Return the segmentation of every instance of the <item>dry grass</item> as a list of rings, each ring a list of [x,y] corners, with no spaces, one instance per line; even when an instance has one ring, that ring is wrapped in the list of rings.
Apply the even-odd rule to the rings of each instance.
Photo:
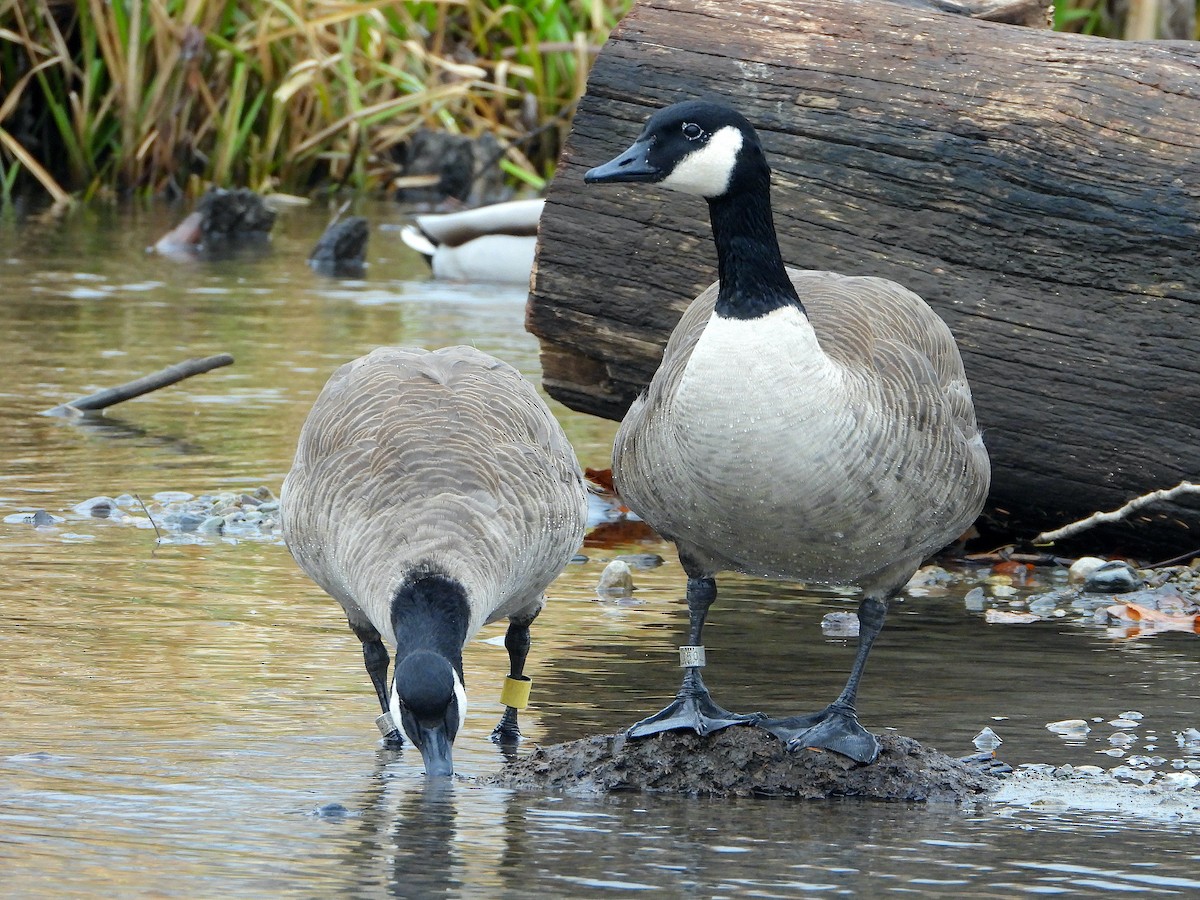
[[[433,2],[363,0],[0,0],[0,200],[10,196],[20,179],[33,179],[56,199],[120,192],[151,194],[193,192],[210,183],[303,190],[322,182],[368,189],[386,187],[397,172],[391,150],[422,125],[465,134],[494,133],[507,148],[502,165],[514,176],[536,184],[551,171],[554,140],[540,157],[522,152],[526,137],[544,128],[563,129],[583,86],[591,59],[631,0],[440,0]]]

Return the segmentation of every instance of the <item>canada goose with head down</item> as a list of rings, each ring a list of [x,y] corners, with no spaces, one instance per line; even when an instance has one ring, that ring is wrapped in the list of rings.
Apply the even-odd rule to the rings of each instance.
[[[523,669],[530,643],[529,627],[544,606],[544,590],[568,563],[582,542],[588,504],[582,473],[563,431],[535,390],[513,367],[471,347],[453,347],[432,351],[383,347],[338,369],[319,395],[305,423],[281,495],[285,542],[306,573],[343,606],[351,629],[362,642],[365,663],[383,713],[377,721],[384,736],[398,743],[400,727],[420,750],[429,776],[452,775],[452,744],[466,714],[462,651],[484,624],[506,618],[510,670],[501,699],[508,706],[493,736],[507,742],[519,737],[517,713],[529,691]],[[389,693],[387,642],[395,649],[396,665]]]
[[[673,704],[629,729],[633,738],[684,727],[703,733],[736,724],[762,724],[793,747],[822,746],[867,763],[879,754],[879,741],[859,724],[855,707],[858,683],[890,602],[924,560],[963,533],[980,513],[991,474],[957,345],[945,323],[916,294],[886,279],[786,268],[775,233],[770,200],[770,171],[756,131],[742,115],[720,104],[692,100],[654,113],[628,151],[585,174],[587,183],[652,183],[706,198],[717,252],[719,280],[693,301],[672,334],[648,390],[632,405],[615,438],[613,469],[615,485],[628,506],[675,545],[688,579],[689,645],[681,649],[684,682]],[[844,690],[821,712],[775,719],[731,713],[713,702],[699,672],[705,663],[701,631],[716,594],[715,574],[725,570],[812,583],[857,585],[862,592],[858,651]]]

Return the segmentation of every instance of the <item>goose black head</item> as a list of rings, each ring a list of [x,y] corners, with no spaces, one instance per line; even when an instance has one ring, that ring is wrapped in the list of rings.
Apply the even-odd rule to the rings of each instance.
[[[721,104],[707,101],[686,101],[662,109],[649,118],[637,140],[623,153],[609,162],[588,171],[584,177],[586,183],[633,182],[651,183],[712,199],[736,190],[745,179],[769,180],[769,170],[755,129],[741,114]]]
[[[427,650],[417,650],[397,661],[394,679],[392,713],[400,722],[407,736],[421,752],[428,777],[447,777],[453,775],[452,748],[454,739],[464,720],[466,711],[466,696],[462,681],[455,667],[443,655]]]

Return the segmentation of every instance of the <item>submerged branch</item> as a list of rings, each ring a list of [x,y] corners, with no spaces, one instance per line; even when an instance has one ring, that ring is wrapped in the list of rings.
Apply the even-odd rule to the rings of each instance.
[[[124,401],[176,383],[190,377],[234,363],[232,355],[225,353],[203,358],[189,359],[117,387],[106,389],[44,411],[44,415],[72,416],[91,411],[101,410]]]

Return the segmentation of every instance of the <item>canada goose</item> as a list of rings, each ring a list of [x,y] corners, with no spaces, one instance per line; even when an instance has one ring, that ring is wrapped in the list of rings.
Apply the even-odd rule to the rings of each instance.
[[[693,100],[654,113],[630,149],[586,174],[586,183],[650,182],[707,198],[717,252],[719,280],[697,297],[676,326],[648,390],[631,406],[614,440],[614,483],[627,505],[675,545],[688,578],[689,646],[680,649],[685,678],[675,703],[629,729],[632,737],[689,727],[702,734],[737,723],[760,723],[795,748],[816,745],[868,763],[878,756],[879,742],[858,723],[855,705],[858,682],[891,600],[925,559],[964,531],[981,511],[991,472],[957,346],[947,326],[917,295],[888,280],[785,268],[775,233],[770,204],[770,172],[756,132],[743,116],[721,105]],[[761,714],[734,715],[713,703],[700,675],[703,624],[716,594],[715,574],[723,570],[816,583],[853,584],[861,588],[859,649],[845,688],[828,708],[811,715],[761,721]]]
[[[504,202],[458,212],[417,216],[414,225],[405,226],[401,232],[402,241],[427,257],[436,278],[440,279],[528,284],[533,263],[538,224],[544,203],[543,198]]]
[[[343,606],[351,629],[362,642],[365,664],[383,712],[377,721],[384,736],[399,742],[397,723],[420,750],[429,776],[452,774],[452,744],[466,713],[462,649],[484,624],[508,617],[506,642],[511,668],[501,700],[508,706],[493,736],[505,742],[519,737],[517,712],[529,690],[523,669],[530,642],[529,627],[544,605],[543,593],[582,543],[587,503],[582,473],[563,431],[535,390],[513,367],[468,346],[436,350],[380,348],[337,369],[319,395],[301,431],[294,461],[281,490],[284,541],[306,573]],[[394,691],[387,690],[388,653],[383,641],[395,647]]]

